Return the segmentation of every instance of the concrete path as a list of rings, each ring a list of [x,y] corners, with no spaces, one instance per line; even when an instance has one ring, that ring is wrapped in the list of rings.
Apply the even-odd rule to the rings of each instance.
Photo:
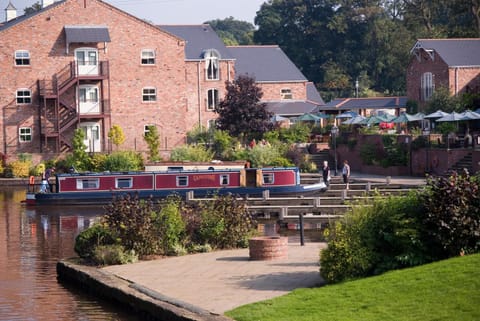
[[[319,274],[319,251],[327,245],[323,243],[306,243],[303,247],[299,244],[289,243],[288,250],[288,259],[265,261],[249,261],[249,249],[229,250],[160,259],[124,265],[104,267],[102,270],[134,283],[138,286],[143,287],[182,303],[217,314],[221,314],[239,306],[283,295],[297,288],[313,287],[320,285],[323,281]]]

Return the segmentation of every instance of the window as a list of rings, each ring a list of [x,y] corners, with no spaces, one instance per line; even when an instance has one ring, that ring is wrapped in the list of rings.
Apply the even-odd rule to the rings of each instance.
[[[151,87],[146,87],[148,88],[143,88],[143,91],[142,98],[144,102],[155,101],[156,101],[156,89]]]
[[[17,92],[16,96],[16,100],[17,104],[30,104],[32,100],[31,97],[31,91],[28,89],[18,89]]]
[[[208,49],[204,54],[205,61],[206,75],[207,80],[219,80],[219,63],[220,55],[217,50],[213,49]]]
[[[207,93],[207,109],[209,110],[213,110],[217,107],[218,103],[218,90],[216,89],[209,89]]]
[[[81,103],[85,103],[89,102],[92,103],[96,103],[99,101],[98,92],[98,88],[94,87],[83,87],[79,88],[79,99]]]
[[[273,173],[263,173],[263,184],[273,184],[274,182],[274,177]]]
[[[130,176],[130,178],[116,178],[116,188],[125,189],[132,188],[133,184],[133,180]]]
[[[143,49],[141,53],[141,64],[144,65],[154,65],[155,63],[155,51],[151,49]]]
[[[216,119],[209,119],[207,125],[209,130],[210,129],[215,129],[216,127]]]
[[[427,72],[422,75],[421,82],[421,100],[426,101],[428,101],[431,97],[434,91],[435,85],[434,87],[434,82],[433,75],[431,72]]]
[[[32,129],[29,127],[23,127],[19,128],[19,141],[22,142],[31,142],[32,140]]]
[[[220,175],[220,184],[223,185],[229,185],[229,175],[227,174],[223,174],[225,175]]]
[[[292,99],[293,97],[291,90],[292,89],[285,88],[283,89],[281,89],[281,99]]]
[[[18,50],[16,51],[15,52],[15,65],[18,66],[25,66],[30,65],[30,55],[29,51],[25,50]]]
[[[179,187],[184,186],[188,186],[188,176],[177,176],[176,179],[176,185]]]
[[[145,125],[144,128],[144,136],[148,135],[147,134],[151,132],[152,128],[153,127],[157,127],[154,125]]]
[[[99,187],[99,179],[97,178],[80,178],[82,179],[77,179],[76,184],[76,188],[79,189],[98,189]]]

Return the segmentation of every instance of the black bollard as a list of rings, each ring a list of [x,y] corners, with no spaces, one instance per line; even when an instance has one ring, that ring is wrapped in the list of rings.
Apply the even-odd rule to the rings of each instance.
[[[304,226],[303,213],[301,213],[299,214],[300,230],[300,240],[301,246],[304,246]]]

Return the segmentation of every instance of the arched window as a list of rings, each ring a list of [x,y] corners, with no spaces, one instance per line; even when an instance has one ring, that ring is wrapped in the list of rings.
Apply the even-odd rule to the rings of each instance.
[[[210,49],[205,51],[204,56],[205,61],[206,77],[207,80],[219,80],[219,63],[220,55],[218,51],[214,49]]]
[[[435,86],[434,83],[434,78],[432,73],[431,72],[427,72],[422,75],[421,80],[421,100],[424,101],[428,101],[431,97],[433,94]]]

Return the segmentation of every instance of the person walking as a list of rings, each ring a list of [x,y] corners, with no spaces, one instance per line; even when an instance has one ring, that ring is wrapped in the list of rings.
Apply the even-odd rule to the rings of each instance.
[[[347,160],[344,160],[344,164],[342,170],[343,181],[346,185],[346,190],[350,189],[349,188],[349,182],[350,172],[350,167]]]
[[[330,169],[328,165],[328,161],[324,161],[323,164],[322,169],[321,167],[322,173],[323,181],[326,186],[329,186],[331,178],[330,173]]]

